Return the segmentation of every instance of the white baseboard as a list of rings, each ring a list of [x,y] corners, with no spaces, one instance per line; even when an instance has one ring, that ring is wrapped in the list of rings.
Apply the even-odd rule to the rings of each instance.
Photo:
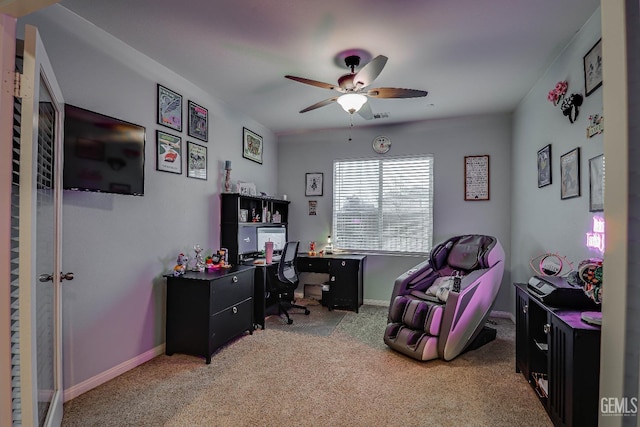
[[[69,388],[64,390],[64,401],[66,402],[126,372],[160,355],[165,353],[165,344],[160,345],[99,374]]]
[[[364,299],[363,302],[366,305],[381,306],[385,307],[389,307],[390,302],[388,301],[382,300]]]

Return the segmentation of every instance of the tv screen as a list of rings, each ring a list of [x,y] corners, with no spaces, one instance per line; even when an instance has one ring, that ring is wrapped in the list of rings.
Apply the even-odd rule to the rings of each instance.
[[[143,196],[144,190],[145,128],[141,126],[67,104],[65,104],[64,134],[63,189],[134,195]]]

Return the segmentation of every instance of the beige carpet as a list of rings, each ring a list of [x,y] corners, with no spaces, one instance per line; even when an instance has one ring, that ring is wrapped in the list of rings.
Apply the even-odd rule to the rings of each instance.
[[[258,330],[235,341],[215,355],[209,366],[200,358],[185,355],[161,356],[65,404],[63,426],[399,426],[552,426],[534,392],[514,367],[514,325],[507,319],[496,319],[499,338],[477,350],[466,353],[450,362],[435,361],[420,363],[388,349],[382,340],[387,310],[380,307],[363,306],[359,314],[348,312],[329,337],[271,329]],[[327,310],[319,305],[310,310]]]

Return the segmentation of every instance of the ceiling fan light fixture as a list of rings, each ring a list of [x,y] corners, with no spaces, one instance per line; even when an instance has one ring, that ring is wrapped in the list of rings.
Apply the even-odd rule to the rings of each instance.
[[[345,94],[338,97],[337,101],[345,111],[352,114],[360,110],[361,107],[365,104],[367,100],[366,96],[359,94],[352,93],[348,94]]]

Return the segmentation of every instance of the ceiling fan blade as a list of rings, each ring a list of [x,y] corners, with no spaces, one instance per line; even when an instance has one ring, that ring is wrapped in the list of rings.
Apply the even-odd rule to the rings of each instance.
[[[319,102],[308,107],[300,111],[300,113],[304,113],[324,106],[328,105],[334,102],[339,98],[337,97],[333,97]]]
[[[379,75],[386,64],[388,57],[380,55],[373,59],[362,68],[354,77],[353,82],[357,90],[369,86]]]
[[[369,102],[366,102],[358,111],[357,113],[366,120],[371,120],[375,117],[374,116],[372,109]]]
[[[422,97],[427,96],[428,92],[420,90],[399,88],[374,88],[376,89],[371,89],[366,92],[366,95],[375,98],[411,98]]]
[[[301,83],[302,83],[322,88],[332,90],[336,90],[341,92],[343,91],[340,87],[331,84],[313,80],[289,75],[287,75],[284,77]]]

